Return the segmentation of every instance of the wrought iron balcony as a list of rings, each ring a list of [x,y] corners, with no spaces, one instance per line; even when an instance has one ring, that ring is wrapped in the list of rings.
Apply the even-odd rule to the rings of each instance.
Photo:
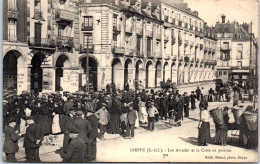
[[[7,15],[9,19],[18,19],[18,15],[17,8],[15,5],[8,4]]]
[[[93,31],[93,24],[91,25],[86,25],[82,24],[82,31]]]
[[[143,29],[141,28],[136,28],[136,34],[142,36],[143,34]]]
[[[28,44],[30,48],[54,48],[55,50],[56,46],[55,39],[49,38],[45,38],[37,39],[34,37],[28,37]]]
[[[116,32],[120,32],[121,30],[121,25],[118,25],[114,26],[113,24],[113,31]]]
[[[94,51],[94,45],[89,45],[88,49],[87,46],[82,44],[80,44],[80,53],[93,53]]]
[[[125,53],[125,48],[123,47],[113,46],[112,49],[112,53],[117,54],[119,54],[124,55]]]
[[[67,10],[57,9],[55,15],[56,21],[62,21],[63,20],[71,22],[74,20],[74,13],[70,11]]]
[[[56,36],[56,41],[57,47],[62,48],[60,47],[73,48],[74,46],[74,38],[73,37],[63,36]]]
[[[230,51],[231,49],[231,47],[227,46],[221,46],[221,50],[224,51]]]

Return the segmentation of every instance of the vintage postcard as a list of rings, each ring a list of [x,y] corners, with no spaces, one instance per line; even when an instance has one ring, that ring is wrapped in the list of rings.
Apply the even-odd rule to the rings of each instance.
[[[3,84],[2,119],[2,160],[8,162],[181,162],[258,162],[258,156],[258,39],[258,0],[253,0],[3,0],[3,27],[2,58],[3,71],[2,80]]]

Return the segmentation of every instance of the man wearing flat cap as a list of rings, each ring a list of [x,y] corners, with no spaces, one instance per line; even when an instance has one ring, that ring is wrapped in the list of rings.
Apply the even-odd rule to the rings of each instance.
[[[106,128],[108,124],[108,116],[109,112],[107,110],[107,104],[105,103],[100,104],[102,105],[101,109],[100,109],[94,114],[98,117],[96,118],[99,118],[100,132],[100,139],[103,140],[104,140],[104,136],[106,129]]]
[[[19,132],[16,130],[15,132],[16,120],[12,118],[11,117],[8,121],[8,125],[5,127],[4,131],[5,135],[5,139],[3,149],[4,153],[5,151],[6,157],[6,162],[14,162],[16,161],[15,154],[16,153],[19,151],[18,142],[18,141],[21,136],[22,135],[17,133]]]
[[[29,116],[26,121],[29,126],[26,129],[26,131],[24,139],[24,143],[25,153],[27,161],[28,162],[40,162],[39,153],[39,149],[43,140],[44,136],[41,126],[37,124],[34,122],[34,118],[33,116]]]

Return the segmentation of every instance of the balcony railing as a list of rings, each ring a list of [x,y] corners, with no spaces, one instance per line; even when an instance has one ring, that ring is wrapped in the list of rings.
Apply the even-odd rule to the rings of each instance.
[[[230,51],[231,49],[231,47],[227,46],[221,46],[221,50],[224,51]]]
[[[124,47],[116,46],[112,46],[112,53],[117,54],[119,54],[124,55],[125,53],[125,48]]]
[[[93,53],[94,51],[94,45],[89,45],[88,49],[87,46],[82,44],[80,44],[80,53]]]
[[[36,9],[36,7],[34,10],[34,14],[33,19],[40,20],[40,21],[44,21],[43,17],[42,12],[40,9]]]
[[[42,47],[51,48],[55,48],[56,46],[55,39],[47,38],[36,39],[35,37],[28,37],[28,43],[29,47],[39,47],[44,48]]]
[[[59,21],[63,20],[72,22],[74,19],[74,13],[70,11],[67,10],[57,9],[55,15],[56,20]]]
[[[134,32],[133,31],[133,26],[131,25],[126,25],[125,32],[130,33]]]
[[[121,30],[121,25],[113,25],[113,31],[116,32],[120,32]]]
[[[93,29],[93,24],[91,25],[86,25],[82,24],[82,31],[92,31]]]
[[[137,35],[141,35],[142,37],[143,33],[143,29],[142,28],[138,28],[137,27],[136,32]]]
[[[147,57],[152,57],[152,52],[151,51],[147,51]]]
[[[63,36],[56,36],[56,41],[57,47],[60,47],[58,48],[62,47],[73,48],[74,46],[74,38],[73,37]]]

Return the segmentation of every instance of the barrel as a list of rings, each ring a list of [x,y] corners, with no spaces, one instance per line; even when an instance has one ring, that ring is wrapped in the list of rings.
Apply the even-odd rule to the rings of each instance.
[[[234,116],[235,122],[236,124],[240,124],[240,123],[239,119],[242,114],[242,112],[241,108],[234,108],[233,107],[232,112]]]
[[[258,126],[258,115],[257,113],[249,112],[245,112],[244,115],[245,123],[247,127],[250,131],[257,130]]]
[[[223,114],[221,109],[217,108],[216,109],[210,110],[210,112],[213,118],[214,123],[219,124],[219,125],[224,124]]]

